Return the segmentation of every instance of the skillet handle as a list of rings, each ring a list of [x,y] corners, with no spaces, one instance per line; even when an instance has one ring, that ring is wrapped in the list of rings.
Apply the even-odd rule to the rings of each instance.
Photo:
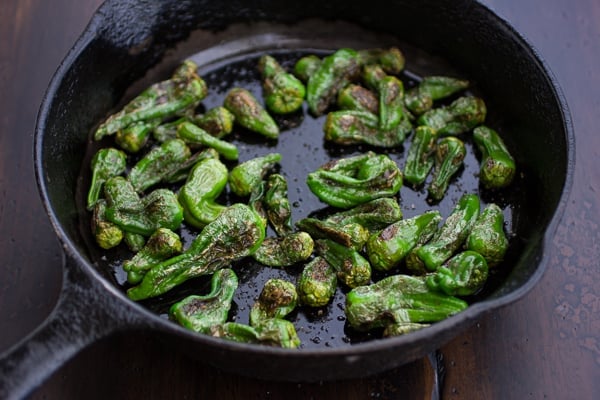
[[[89,275],[68,256],[63,272],[63,284],[57,304],[46,320],[33,332],[0,356],[0,399],[20,399],[24,398],[54,372],[79,351],[92,343],[117,331],[140,326],[143,324],[138,312],[126,305],[115,296],[110,294],[102,281]]]

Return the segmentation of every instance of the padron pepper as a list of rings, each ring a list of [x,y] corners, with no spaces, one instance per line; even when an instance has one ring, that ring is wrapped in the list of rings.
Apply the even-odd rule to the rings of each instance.
[[[463,96],[453,101],[450,105],[432,109],[421,115],[417,120],[417,124],[429,126],[435,130],[439,136],[450,135],[457,135],[468,131],[483,123],[485,119],[487,111],[486,106],[483,100],[477,97],[469,96]]]
[[[347,294],[345,311],[349,324],[355,329],[362,331],[378,328],[382,328],[392,324],[411,323],[430,323],[442,320],[467,308],[468,304],[460,299],[430,290],[422,277],[418,277],[400,274],[387,277],[371,285],[355,288]]]
[[[224,101],[223,106],[235,116],[235,123],[247,129],[258,133],[270,139],[277,139],[280,132],[279,128],[274,120],[253,95],[248,90],[241,88],[233,88],[228,92]]]
[[[95,204],[93,209],[91,223],[91,230],[96,242],[102,249],[109,249],[118,246],[123,239],[124,233],[119,226],[108,220],[105,215],[107,204],[106,199],[99,199]]]
[[[499,264],[503,260],[509,244],[508,239],[504,231],[504,216],[501,208],[493,203],[489,203],[481,213],[473,226],[469,235],[467,238],[465,247],[469,250],[476,251],[484,257],[489,267],[493,267]]]
[[[406,107],[415,114],[419,115],[431,109],[434,101],[446,98],[469,87],[469,82],[465,80],[444,76],[425,76],[417,86],[407,91],[404,98]]]
[[[266,281],[257,300],[251,308],[249,316],[249,322],[251,326],[257,326],[262,321],[272,319],[283,319],[295,309],[298,303],[298,295],[294,284],[286,280],[282,279],[273,278]]]
[[[288,114],[296,111],[300,109],[303,103],[306,93],[306,89],[303,83],[293,75],[289,73],[279,64],[275,58],[269,55],[260,56],[258,68],[262,78],[263,93],[266,107],[270,111],[276,114]]]
[[[474,251],[466,250],[455,255],[451,258],[443,265],[438,268],[434,273],[427,276],[426,281],[427,286],[432,290],[439,291],[451,296],[468,296],[477,293],[484,285],[488,276],[488,266],[484,257],[480,254]]]
[[[241,197],[249,196],[252,192],[261,182],[269,170],[275,166],[281,159],[281,154],[277,153],[271,153],[266,155],[254,158],[246,161],[234,167],[229,174],[229,186],[233,193]]]
[[[473,139],[481,154],[481,164],[479,178],[484,187],[489,189],[502,188],[508,186],[513,180],[516,170],[515,162],[499,134],[494,130],[485,126],[481,126],[474,129],[473,134]]]
[[[152,132],[153,137],[157,142],[162,143],[168,140],[177,138],[177,130],[179,125],[184,122],[189,122],[189,117],[181,117],[174,120],[162,123],[155,128]]]
[[[232,322],[228,322],[222,325],[217,325],[210,330],[212,336],[238,342],[296,349],[301,343],[294,326],[291,322],[284,319],[274,318],[260,321],[257,325],[253,326]]]
[[[186,180],[189,175],[191,169],[198,163],[206,159],[218,159],[219,155],[217,151],[212,148],[206,148],[195,153],[190,156],[187,160],[182,163],[174,170],[167,176],[163,180],[164,183],[170,184],[179,182],[183,180]]]
[[[404,110],[405,110],[404,99],[404,86],[401,80],[394,76],[386,74],[384,70],[378,65],[366,65],[363,69],[363,76],[368,86],[378,94],[379,104],[379,128],[384,131],[388,131],[398,126],[406,116]]]
[[[169,317],[180,325],[196,332],[207,334],[211,334],[213,328],[225,324],[232,305],[234,295],[238,285],[238,279],[233,269],[225,268],[215,272],[211,278],[211,285],[210,292],[205,295],[191,295],[176,303],[171,306],[169,312]]]
[[[391,47],[386,49],[378,48],[358,50],[358,51],[362,64],[366,65],[375,64],[379,66],[382,70],[388,74],[399,74],[404,69],[405,63],[405,58],[402,52],[396,47]]]
[[[464,143],[459,139],[452,136],[441,138],[437,143],[434,158],[435,164],[432,179],[428,188],[428,193],[430,198],[436,201],[440,201],[444,196],[452,178],[460,169],[463,165],[464,159],[466,156],[466,149]]]
[[[301,57],[294,65],[293,71],[294,75],[304,83],[308,82],[309,79],[319,67],[322,61],[319,57],[313,54]]]
[[[307,233],[314,239],[329,239],[348,247],[359,251],[364,245],[369,237],[369,233],[368,229],[357,223],[352,222],[340,224],[308,217],[301,220],[296,223],[298,229]]]
[[[415,246],[424,244],[434,235],[442,218],[438,210],[432,210],[408,219],[400,220],[390,225],[379,232],[372,234],[369,238],[366,244],[366,250],[371,266],[375,269],[383,271],[387,271],[399,265]]]
[[[115,143],[122,149],[130,153],[137,153],[145,146],[151,133],[156,128],[160,125],[162,119],[151,119],[153,120],[135,122],[117,131],[115,135]]]
[[[409,148],[403,172],[404,180],[414,185],[420,185],[425,181],[435,162],[435,153],[437,138],[436,132],[433,128],[426,126],[418,126],[415,131],[411,144]]]
[[[337,212],[328,216],[325,220],[325,222],[342,226],[352,223],[356,223],[366,228],[369,232],[373,232],[382,229],[391,224],[402,219],[402,212],[397,200],[393,198],[389,198],[385,197],[372,200],[347,210]]]
[[[286,179],[281,174],[272,174],[267,178],[266,185],[266,190],[264,198],[264,206],[267,218],[276,233],[281,236],[287,235],[293,231],[292,220],[292,211],[288,196],[288,188]]]
[[[312,192],[322,201],[332,206],[340,208],[350,208],[377,198],[394,196],[400,189],[402,185],[402,174],[395,162],[389,156],[377,154],[369,151],[367,153],[331,161],[323,165],[316,171],[309,173],[307,177],[307,184]]]
[[[311,236],[305,232],[293,232],[283,236],[265,238],[261,245],[252,256],[257,261],[265,265],[272,267],[286,267],[308,259],[312,254],[314,246],[314,242]]]
[[[190,122],[182,122],[177,129],[177,136],[189,145],[199,145],[212,148],[214,149],[227,160],[237,160],[239,155],[237,147],[232,143],[216,138],[201,128]]]
[[[126,169],[126,154],[119,150],[112,148],[105,148],[97,151],[92,158],[90,166],[92,171],[92,176],[87,198],[87,209],[91,211],[100,197],[104,183],[109,179],[115,176],[122,174]]]
[[[358,84],[349,84],[338,92],[337,105],[341,110],[349,110],[369,112],[375,115],[379,115],[379,100],[375,93],[368,89]]]
[[[431,325],[426,323],[404,322],[400,322],[398,323],[394,323],[386,325],[383,333],[383,337],[390,337],[403,335],[412,332],[422,329]]]
[[[349,287],[354,288],[359,286],[366,285],[370,282],[371,274],[371,267],[368,261],[357,251],[328,239],[320,239],[315,242],[317,254],[325,259],[334,269],[339,280]]]
[[[311,261],[305,265],[297,281],[297,291],[300,303],[310,307],[322,307],[328,304],[334,296],[337,285],[337,276],[335,271],[323,257],[316,257]]]
[[[241,204],[235,204],[225,209],[214,221],[205,226],[186,251],[179,255],[152,266],[147,272],[139,285],[131,288],[126,292],[129,298],[136,301],[161,295],[189,279],[210,274],[225,267],[230,263],[254,253],[263,241],[265,234],[265,227],[260,218],[248,206]]]
[[[123,234],[123,239],[129,250],[135,253],[139,252],[143,248],[146,243],[146,237],[142,235],[135,233],[125,231]]]
[[[199,115],[195,115],[192,119],[193,123],[216,138],[222,138],[232,132],[235,121],[235,116],[223,106],[218,106],[210,109],[203,114]]]

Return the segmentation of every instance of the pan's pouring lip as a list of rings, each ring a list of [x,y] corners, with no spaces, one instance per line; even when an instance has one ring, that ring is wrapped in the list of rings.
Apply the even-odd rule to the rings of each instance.
[[[56,94],[64,78],[72,65],[99,32],[103,5],[92,19],[86,29],[59,66],[52,79],[42,101],[35,130],[34,149],[35,174],[41,198],[52,225],[60,240],[66,253],[84,272],[92,277],[94,282],[102,285],[106,292],[117,298],[131,310],[138,312],[140,324],[159,330],[175,332],[201,342],[233,351],[253,352],[291,357],[321,357],[325,355],[344,356],[346,361],[351,364],[360,360],[360,356],[375,352],[383,352],[390,348],[411,343],[425,343],[433,337],[443,337],[448,340],[455,336],[456,328],[469,326],[485,313],[518,300],[531,290],[543,275],[548,259],[548,253],[542,250],[552,247],[555,233],[562,219],[573,181],[575,142],[572,121],[565,97],[556,78],[546,63],[531,44],[520,34],[486,5],[477,3],[493,16],[504,29],[524,48],[530,51],[539,68],[544,74],[559,106],[563,122],[562,130],[565,134],[567,168],[565,172],[565,179],[559,201],[541,241],[540,255],[537,261],[539,266],[526,282],[508,293],[470,305],[466,310],[445,320],[436,323],[426,329],[416,331],[406,335],[354,344],[347,347],[293,350],[231,342],[195,333],[161,318],[141,305],[128,299],[124,294],[99,274],[77,250],[75,245],[59,221],[48,193],[50,183],[45,173],[43,159],[44,133]]]

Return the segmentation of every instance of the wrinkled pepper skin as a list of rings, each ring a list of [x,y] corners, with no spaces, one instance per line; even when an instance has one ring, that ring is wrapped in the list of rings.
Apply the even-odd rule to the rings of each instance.
[[[430,326],[430,324],[423,323],[403,322],[398,323],[393,323],[386,326],[383,332],[383,337],[390,337],[403,335],[412,332],[422,329],[426,327]]]
[[[292,209],[288,197],[288,188],[286,179],[281,174],[272,174],[267,178],[264,202],[267,218],[277,235],[282,236],[286,235],[293,231],[292,218]]]
[[[248,205],[262,220],[264,225],[267,226],[268,222],[266,209],[265,207],[264,200],[266,192],[266,181],[263,180],[257,185],[253,188],[248,201]]]
[[[394,76],[388,75],[385,72],[379,65],[368,65],[363,68],[362,76],[368,86],[377,93],[379,104],[379,128],[384,131],[388,131],[396,127],[405,119],[404,90],[403,82]]]
[[[235,120],[235,116],[223,106],[218,106],[210,109],[201,115],[197,115],[193,117],[193,123],[216,138],[222,138],[229,134],[233,131]]]
[[[337,287],[337,278],[335,270],[321,257],[315,257],[312,261],[305,265],[297,282],[297,290],[300,303],[310,307],[321,307],[325,306],[330,302],[334,295]]]
[[[325,140],[338,144],[345,145],[358,144],[362,143],[377,147],[388,148],[398,147],[402,144],[406,136],[412,129],[410,122],[406,121],[388,130],[384,130],[380,128],[380,118],[368,111],[348,110],[341,110],[328,113],[323,129],[325,136]]]
[[[139,252],[143,248],[146,243],[146,237],[142,235],[134,233],[128,232],[123,232],[123,238],[125,243],[129,249],[131,251],[135,253]]]
[[[157,142],[162,143],[168,140],[177,138],[177,128],[181,123],[190,121],[188,117],[182,117],[175,120],[163,123],[162,123],[155,128],[152,133],[153,137]]]
[[[275,164],[281,161],[281,154],[277,153],[271,153],[264,156],[257,157],[244,162],[238,165],[231,170],[229,174],[229,185],[233,193],[241,197],[249,196],[252,192],[260,183],[268,171],[275,166]]]
[[[516,169],[514,158],[512,157],[503,141],[497,132],[490,128],[481,126],[474,129],[473,134],[473,139],[481,154],[481,164],[479,178],[484,187],[491,189],[503,188],[510,185],[515,175]]]
[[[96,202],[92,212],[91,229],[97,244],[104,249],[109,249],[118,246],[123,239],[124,233],[119,226],[106,219],[105,213],[107,205],[106,200],[101,199]]]
[[[464,144],[460,139],[450,136],[440,139],[437,143],[435,153],[435,165],[431,182],[428,188],[428,193],[430,198],[436,201],[442,200],[446,192],[452,178],[460,169],[463,165],[464,159],[466,156],[466,149]]]
[[[435,129],[425,126],[418,126],[415,130],[415,134],[412,139],[412,142],[408,151],[406,160],[403,172],[404,176],[404,180],[416,186],[424,183],[432,168],[435,162],[435,155],[437,136]]]
[[[407,267],[413,271],[417,272],[428,271],[435,271],[461,247],[470,233],[472,228],[480,213],[480,201],[478,196],[474,194],[465,194],[461,198],[443,224],[430,241],[423,245],[414,249],[409,255],[407,259]]]
[[[313,251],[314,246],[314,242],[311,236],[305,232],[296,232],[282,236],[266,238],[261,245],[252,256],[257,261],[265,265],[272,267],[286,267],[305,260],[309,258]]]
[[[167,189],[156,189],[141,200],[132,186],[125,178],[119,176],[110,179],[105,184],[105,194],[107,201],[106,218],[117,225],[123,230],[149,237],[157,229],[162,227],[172,230],[178,229],[183,220],[183,209],[179,203],[175,194]]]
[[[309,173],[307,177],[307,184],[312,192],[322,201],[332,206],[347,209],[378,198],[394,196],[400,189],[402,185],[402,174],[395,162],[386,155],[379,155],[372,152],[362,154],[332,161],[323,165],[316,171]]]
[[[391,47],[387,49],[374,48],[376,49],[365,49],[357,51],[362,64],[366,65],[377,64],[382,70],[388,74],[398,74],[405,68],[405,58],[402,52],[396,47]]]
[[[476,252],[467,250],[457,254],[448,260],[447,263],[440,267],[432,274],[427,276],[426,281],[427,286],[432,290],[442,292],[448,295],[455,296],[468,296],[477,293],[484,285],[488,276],[488,266],[484,257]]]
[[[238,285],[238,279],[233,269],[225,268],[214,273],[211,279],[211,288],[209,293],[205,295],[191,295],[172,305],[169,311],[169,317],[180,325],[196,332],[210,335],[212,328],[226,323],[232,304],[234,295]]]
[[[216,202],[216,198],[223,192],[228,180],[228,171],[226,166],[217,158],[209,158],[199,162],[194,166],[187,179],[185,184],[181,187],[178,197],[181,204],[184,210],[184,218],[187,223],[197,228],[202,228],[207,224],[215,220],[226,207]]]
[[[269,55],[263,55],[259,60],[258,68],[262,78],[263,93],[266,107],[270,111],[276,114],[288,114],[299,110],[303,104],[306,93],[306,89],[303,83],[297,78],[283,69],[276,59]]]
[[[112,177],[120,175],[126,171],[126,161],[127,157],[125,153],[119,150],[112,148],[105,148],[97,151],[93,157],[90,164],[92,172],[91,182],[87,198],[87,209],[91,211],[101,195],[103,186],[106,181]]]
[[[469,85],[468,81],[445,76],[427,76],[414,88],[406,92],[405,97],[405,104],[408,109],[415,114],[419,115],[431,109],[435,100],[439,100],[450,96],[462,90],[466,89]]]
[[[163,180],[164,182],[170,184],[179,182],[183,180],[186,180],[189,175],[191,169],[198,163],[206,159],[218,159],[219,155],[217,151],[211,148],[207,148],[191,155],[186,161],[182,163],[174,170],[167,176]]]
[[[398,203],[394,198],[379,198],[359,205],[348,210],[338,212],[326,217],[325,222],[342,226],[353,223],[361,225],[370,232],[378,231],[395,222],[402,218],[402,212]]]
[[[249,320],[250,326],[255,326],[259,325],[261,321],[272,319],[282,319],[292,312],[296,307],[298,303],[298,295],[294,284],[284,279],[269,279],[264,285],[258,299],[253,305],[250,311]]]
[[[357,223],[338,224],[314,218],[305,218],[295,223],[298,229],[307,233],[314,239],[329,239],[348,247],[357,250],[362,249],[369,236],[369,230]]]
[[[466,249],[476,251],[484,257],[489,267],[493,267],[499,264],[503,259],[508,248],[509,242],[504,230],[504,216],[501,208],[494,203],[490,203],[484,209],[476,221],[466,241]]]
[[[339,280],[347,286],[351,288],[366,285],[370,282],[371,274],[371,267],[369,263],[359,252],[328,239],[320,239],[315,242],[315,246],[317,254],[325,259],[334,269]]]
[[[138,122],[143,121],[163,120],[176,115],[186,109],[195,107],[207,94],[207,86],[203,79],[197,75],[197,64],[187,59],[174,73],[171,79],[154,84],[128,103],[122,110],[108,117],[106,121],[99,126],[94,135],[94,140],[99,140],[108,135],[112,135],[118,131]]]
[[[293,73],[301,82],[307,83],[310,77],[319,67],[322,61],[318,56],[314,55],[309,55],[300,58],[294,65]]]
[[[228,322],[222,325],[217,325],[210,330],[212,336],[238,342],[256,344],[293,349],[298,348],[301,343],[293,324],[288,320],[274,318],[261,321],[257,325],[253,326],[232,322]]]
[[[224,101],[223,106],[235,116],[235,123],[251,131],[256,132],[270,139],[278,139],[280,131],[279,128],[274,120],[253,95],[248,90],[241,88],[233,88],[228,93]]]
[[[346,306],[345,310],[348,322],[355,329],[362,331],[378,328],[382,328],[391,324],[412,323],[428,323],[440,321],[467,308],[467,303],[460,299],[430,290],[425,283],[423,278],[406,275],[391,275],[371,285],[359,287],[352,290],[346,295]]]
[[[158,263],[181,253],[183,248],[179,235],[168,229],[164,228],[159,228],[150,236],[145,244],[140,251],[135,254],[132,259],[128,260],[123,263],[123,269],[127,274],[127,279],[130,284],[135,284],[139,283],[148,269]]]
[[[128,179],[138,193],[142,193],[147,189],[157,184],[170,175],[182,165],[191,156],[191,152],[189,148],[182,140],[176,139],[172,139],[165,142],[149,151],[146,155],[135,164],[129,172]]]
[[[189,145],[200,145],[214,149],[227,160],[237,160],[239,155],[238,149],[234,144],[224,141],[213,136],[201,128],[190,122],[182,122],[177,129],[177,136]]]
[[[307,83],[306,92],[306,98],[309,109],[315,116],[322,115],[336,99],[338,92],[360,74],[361,64],[360,58],[357,52],[351,49],[340,49],[332,54],[324,57],[318,68],[310,76]]]
[[[126,292],[129,298],[136,301],[161,295],[189,279],[200,276],[210,274],[225,267],[230,263],[254,253],[263,241],[265,234],[265,227],[260,218],[248,207],[242,204],[234,204],[225,210],[212,222],[205,227],[191,244],[189,248],[180,255],[171,258],[155,265],[148,271],[139,285],[131,288]]]
[[[487,113],[487,109],[485,104],[482,99],[476,97],[464,96],[453,101],[450,105],[432,109],[421,115],[417,120],[417,124],[429,126],[437,132],[438,136],[453,135],[457,135],[468,131],[483,123]]]
[[[366,249],[369,260],[373,268],[382,271],[387,271],[399,265],[414,247],[418,245],[423,244],[433,237],[442,218],[438,210],[429,211],[409,219],[401,220],[390,225],[379,232],[372,234],[366,244]]]
[[[139,121],[118,130],[115,135],[115,143],[122,149],[130,153],[137,153],[145,146],[152,131],[160,125],[161,119],[154,119],[147,121]]]
[[[356,84],[350,84],[339,91],[337,99],[337,106],[343,110],[348,110],[368,112],[378,116],[379,112],[379,100],[375,93],[368,89]]]

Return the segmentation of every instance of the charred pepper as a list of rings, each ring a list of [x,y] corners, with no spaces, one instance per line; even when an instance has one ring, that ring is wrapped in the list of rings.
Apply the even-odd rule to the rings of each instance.
[[[308,82],[309,79],[319,67],[322,61],[318,56],[314,55],[309,55],[300,58],[295,64],[293,71],[294,75],[304,83]]]
[[[264,198],[264,205],[267,218],[273,228],[278,235],[283,236],[288,234],[293,231],[292,220],[292,211],[288,196],[287,182],[283,176],[279,174],[272,174],[267,178],[266,185],[266,190]]]
[[[278,63],[276,59],[269,55],[263,55],[259,60],[258,68],[262,78],[262,84],[265,103],[268,110],[276,114],[286,114],[294,112],[301,108],[306,92],[304,84],[293,75],[289,73]]]
[[[428,192],[431,199],[439,201],[444,197],[451,179],[460,169],[463,165],[463,162],[466,155],[466,149],[464,143],[459,139],[452,136],[441,138],[437,143],[435,153],[435,165],[432,179],[428,188]]]
[[[280,133],[279,128],[273,119],[252,94],[248,90],[241,88],[233,88],[228,93],[224,101],[223,106],[234,115],[236,123],[247,129],[258,133],[270,139],[277,139]]]
[[[514,160],[500,136],[495,130],[484,126],[481,126],[474,129],[473,134],[473,139],[477,147],[481,153],[481,165],[479,178],[484,187],[489,188],[502,188],[508,186],[512,181],[515,175],[516,167]]]
[[[252,256],[257,261],[265,265],[272,267],[286,267],[307,259],[313,253],[314,243],[312,238],[307,232],[295,232],[283,236],[267,238],[263,241],[261,245]]]
[[[294,326],[291,322],[283,319],[274,318],[261,321],[257,325],[253,326],[232,322],[227,323],[213,327],[210,332],[212,336],[243,343],[250,343],[287,348],[297,348],[301,343]]]
[[[243,197],[248,196],[252,193],[253,189],[257,187],[263,179],[267,172],[272,168],[281,160],[281,154],[277,153],[271,153],[264,156],[257,157],[244,162],[238,165],[231,170],[229,174],[229,183],[231,191],[239,196]]]
[[[201,128],[190,122],[184,122],[179,124],[177,130],[177,136],[188,144],[193,145],[201,145],[207,147],[213,148],[227,160],[237,160],[239,155],[237,147],[232,143],[216,138]]]
[[[223,106],[218,106],[208,110],[207,112],[201,115],[197,115],[192,118],[194,124],[216,138],[222,138],[232,132],[235,122],[235,118],[233,114]]]
[[[257,326],[263,321],[271,319],[283,319],[295,309],[298,303],[298,295],[294,284],[286,280],[273,278],[268,280],[264,285],[259,297],[250,310],[249,320],[250,326]]]
[[[439,267],[434,273],[427,276],[426,281],[427,286],[432,290],[439,291],[452,296],[467,296],[472,295],[479,291],[484,285],[488,276],[488,266],[484,257],[475,251],[467,250],[457,254],[448,260],[444,265]]]
[[[421,115],[417,120],[418,125],[424,125],[429,126],[435,130],[439,136],[450,135],[457,135],[468,131],[474,128],[478,125],[484,122],[487,111],[484,101],[478,97],[464,96],[453,101],[450,105],[432,109]]]
[[[405,180],[414,185],[420,185],[425,181],[433,166],[435,161],[435,153],[437,137],[435,129],[425,126],[418,126],[415,130],[415,134],[412,139],[410,147],[408,151],[405,166],[403,171]]]
[[[417,86],[407,91],[405,95],[405,104],[408,109],[415,114],[419,115],[431,109],[435,100],[439,100],[447,97],[467,88],[470,85],[468,81],[445,76],[425,76]]]
[[[342,226],[352,223],[360,224],[370,232],[379,230],[401,219],[402,217],[402,212],[396,199],[386,197],[375,199],[357,206],[348,210],[338,212],[328,216],[324,221]]]
[[[312,261],[305,265],[297,282],[297,290],[300,302],[305,305],[312,307],[321,307],[326,305],[330,302],[334,295],[337,287],[337,278],[335,270],[321,257],[315,257]]]
[[[357,251],[328,239],[320,239],[315,242],[317,254],[325,259],[334,269],[338,278],[348,287],[353,288],[368,284],[371,277],[371,267],[368,261]]]
[[[349,84],[338,92],[337,105],[340,109],[345,110],[362,111],[371,113],[375,115],[379,115],[379,101],[377,95],[370,90],[360,85],[354,84]]]
[[[97,244],[104,249],[109,249],[118,246],[123,239],[124,233],[119,226],[106,219],[105,215],[106,211],[107,203],[105,199],[100,199],[95,204],[93,210],[91,222],[91,229]]]
[[[306,232],[315,239],[329,239],[348,247],[357,250],[361,250],[368,238],[369,234],[368,229],[359,224],[351,222],[344,224],[339,224],[315,218],[304,218],[296,223],[296,226],[302,231]]]
[[[489,203],[484,209],[476,221],[466,241],[466,249],[475,251],[482,255],[486,260],[489,267],[494,267],[502,261],[507,250],[509,242],[504,230],[504,216],[501,208],[493,203]]]
[[[87,206],[88,210],[92,210],[100,197],[105,182],[112,177],[122,174],[126,169],[126,154],[119,150],[112,148],[105,148],[97,151],[91,161],[92,176],[87,198]]]

